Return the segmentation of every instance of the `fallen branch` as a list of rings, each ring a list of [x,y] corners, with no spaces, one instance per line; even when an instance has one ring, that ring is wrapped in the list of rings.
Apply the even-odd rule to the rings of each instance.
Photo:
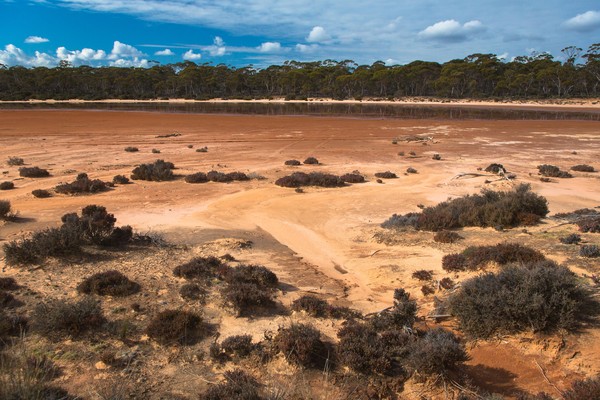
[[[546,374],[541,366],[537,361],[538,360],[534,360],[535,363],[541,372],[542,375],[548,384],[549,384],[562,396],[564,396],[564,392],[557,388],[556,385],[551,382],[548,378]]]

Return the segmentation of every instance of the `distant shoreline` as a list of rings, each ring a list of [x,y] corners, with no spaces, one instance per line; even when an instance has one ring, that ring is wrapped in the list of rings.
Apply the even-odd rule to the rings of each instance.
[[[422,98],[410,98],[395,100],[366,99],[362,100],[341,100],[314,98],[306,100],[286,100],[282,98],[245,100],[241,99],[223,99],[197,100],[181,99],[161,99],[141,100],[125,99],[83,100],[79,99],[61,100],[31,100],[9,101],[0,101],[0,104],[112,104],[173,104],[230,103],[254,103],[291,104],[295,103],[306,104],[366,104],[432,106],[484,107],[529,108],[574,109],[600,110],[600,99],[563,99],[541,100],[501,100],[497,101],[468,99],[444,99]]]

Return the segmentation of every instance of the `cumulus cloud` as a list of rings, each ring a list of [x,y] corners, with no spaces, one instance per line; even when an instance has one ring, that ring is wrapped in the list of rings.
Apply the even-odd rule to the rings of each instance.
[[[319,45],[315,44],[308,45],[304,44],[296,44],[295,49],[296,47],[296,50],[302,53],[309,53],[313,52],[319,48]]]
[[[331,39],[331,38],[324,28],[320,26],[314,26],[307,37],[306,38],[307,42],[312,43],[320,43],[325,42]]]
[[[11,44],[5,46],[4,50],[0,50],[0,63],[9,66],[20,65],[30,67],[36,67],[41,66],[48,67],[57,65],[58,60],[50,55],[36,51],[33,56],[29,56],[21,49]]]
[[[62,46],[56,49],[56,57],[60,60],[65,60],[69,62],[74,65],[78,65],[87,63],[91,61],[97,61],[104,60],[108,57],[104,50],[95,50],[90,48],[86,48],[79,50],[75,50],[71,51],[66,49],[66,48]]]
[[[28,36],[24,41],[25,43],[30,44],[44,43],[49,42],[49,39],[43,37],[37,36]]]
[[[173,56],[175,53],[169,49],[167,47],[166,49],[158,51],[155,52],[154,55],[161,56]]]
[[[194,53],[194,51],[190,49],[191,50],[186,51],[182,57],[184,60],[193,61],[199,60],[202,58],[202,54],[198,53]]]
[[[110,62],[109,64],[110,66],[121,67],[130,67],[147,68],[149,67],[151,62],[146,59],[141,59],[137,57],[132,58],[134,59],[128,59],[120,58]]]
[[[123,43],[119,41],[114,41],[113,48],[108,59],[115,60],[122,58],[129,58],[142,57],[146,55],[134,47],[130,45]]]
[[[258,50],[263,53],[272,53],[279,52],[283,49],[282,48],[281,44],[278,42],[265,42],[258,46]]]
[[[594,30],[600,28],[600,11],[588,11],[584,13],[579,14],[572,18],[564,22],[564,26],[565,26],[569,29],[582,32],[589,32]]]
[[[472,36],[485,30],[485,26],[480,21],[476,20],[469,21],[461,25],[458,21],[451,19],[438,22],[426,28],[418,34],[421,39],[431,40],[445,42],[459,42],[467,40]]]
[[[209,52],[210,55],[214,57],[222,56],[226,54],[226,49],[224,40],[220,37],[216,36],[213,41],[213,45],[211,46],[206,46],[204,50]]]

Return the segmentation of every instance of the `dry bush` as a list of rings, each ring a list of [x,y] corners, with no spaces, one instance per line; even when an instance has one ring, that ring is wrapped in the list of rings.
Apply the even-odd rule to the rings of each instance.
[[[51,193],[47,190],[41,189],[36,189],[31,192],[34,197],[39,198],[47,198],[51,197]]]
[[[18,315],[8,314],[0,308],[0,349],[5,344],[9,342],[10,338],[18,337],[22,335],[26,330],[28,325],[28,321],[25,317]]]
[[[433,160],[441,160],[441,155],[436,153],[436,155],[435,153],[432,157]]]
[[[318,298],[312,295],[304,295],[292,302],[291,309],[298,312],[301,311],[305,312],[309,315],[316,318],[333,318],[335,319],[357,317],[361,315],[356,311],[346,307],[339,307],[331,305],[324,300]]]
[[[329,348],[320,338],[320,332],[312,326],[307,324],[293,323],[287,328],[280,329],[274,339],[274,344],[278,351],[282,353],[288,362],[301,367],[322,369],[329,364],[332,355]]]
[[[292,159],[284,162],[284,165],[292,166],[296,166],[301,165],[301,162],[298,160]]]
[[[86,173],[82,173],[77,176],[76,180],[70,183],[60,184],[55,187],[55,192],[62,194],[72,194],[95,193],[107,190],[108,186],[107,182],[97,179],[89,179]]]
[[[422,281],[428,281],[432,280],[433,275],[432,271],[424,270],[419,270],[412,273],[412,278],[415,279]]]
[[[146,330],[149,337],[164,345],[179,343],[180,344],[192,344],[203,337],[208,333],[208,328],[203,323],[202,318],[198,315],[190,312],[179,310],[172,310],[165,310],[156,315],[150,322]]]
[[[455,284],[450,277],[445,277],[439,281],[439,286],[446,290],[450,290],[450,289],[454,288]]]
[[[582,245],[579,252],[580,256],[588,258],[596,258],[600,257],[600,247],[596,245]]]
[[[502,164],[494,163],[493,163],[489,165],[483,170],[486,172],[497,174],[501,172],[506,172],[506,170]]]
[[[0,200],[0,219],[10,219],[13,215],[12,211],[12,207],[10,201],[4,200]]]
[[[545,260],[545,256],[537,250],[515,243],[500,243],[500,244],[489,246],[472,246],[467,248],[460,254],[452,254],[444,256],[442,260],[442,268],[448,272],[452,271],[475,270],[481,268],[490,262],[494,262],[500,265],[505,265],[511,263],[531,263]]]
[[[0,277],[0,290],[9,290],[7,291],[16,290],[20,288],[15,279],[11,277]]]
[[[226,382],[211,386],[205,393],[200,396],[200,400],[261,400],[267,398],[260,395],[259,390],[261,386],[255,378],[240,369],[224,372]]]
[[[46,169],[42,169],[38,167],[21,167],[23,168],[19,168],[19,173],[21,177],[39,178],[44,177],[49,177],[50,173]]]
[[[184,278],[188,280],[198,279],[205,281],[215,278],[222,278],[228,268],[219,258],[211,256],[209,257],[197,257],[189,261],[174,268],[173,273],[175,276]]]
[[[595,171],[594,167],[586,164],[579,164],[581,165],[576,165],[571,167],[570,169],[573,171],[582,172],[595,172]]]
[[[551,332],[559,329],[576,330],[581,322],[596,314],[598,305],[593,301],[588,291],[580,283],[578,277],[567,268],[548,261],[506,267],[497,273],[487,273],[463,282],[460,290],[452,295],[449,300],[449,311],[458,318],[462,330],[472,337],[481,338],[489,337],[497,333],[512,333],[528,330],[535,332]]]
[[[255,307],[268,307],[273,305],[274,301],[275,291],[278,285],[278,279],[275,274],[263,266],[251,265],[240,265],[234,268],[230,268],[225,276],[226,285],[221,292],[225,302],[231,306],[241,315],[245,314]]]
[[[274,184],[284,187],[296,188],[302,186],[336,187],[340,187],[345,186],[344,181],[339,177],[335,175],[325,173],[313,172],[308,174],[303,172],[295,172],[288,176],[285,176],[276,180]]]
[[[411,174],[417,174],[418,172],[417,170],[412,167],[408,167],[406,171],[406,173]]]
[[[227,173],[227,176],[232,179],[230,180],[237,181],[247,181],[251,179],[245,174],[245,173],[237,171],[236,171],[234,172]]]
[[[199,172],[185,176],[185,182],[188,183],[204,183],[208,182],[208,178],[206,174],[202,172]]]
[[[123,175],[116,175],[115,177],[114,175],[112,182],[115,184],[129,184],[130,182],[129,178]]]
[[[319,161],[314,157],[309,157],[305,159],[303,163],[306,164],[311,165],[315,165],[319,164]]]
[[[234,335],[227,338],[223,340],[221,344],[221,348],[226,355],[230,357],[236,356],[242,358],[250,355],[255,347],[252,343],[252,335]]]
[[[206,147],[198,148],[197,147],[196,152],[199,152],[204,153],[208,152],[208,147],[204,146]]]
[[[20,166],[24,165],[24,161],[23,158],[17,157],[9,157],[7,160],[7,164],[10,166]]]
[[[467,269],[468,262],[465,256],[461,254],[448,254],[443,256],[442,261],[442,269],[448,272],[452,272],[463,271]]]
[[[192,283],[182,285],[179,291],[180,296],[185,299],[190,300],[200,300],[206,295],[206,291],[197,284]]]
[[[349,183],[364,183],[365,181],[365,177],[357,173],[349,173],[341,176],[340,175],[340,179],[344,182]]]
[[[579,231],[586,233],[586,232],[593,233],[600,233],[600,217],[590,217],[588,218],[584,218],[577,221],[576,224],[578,225]]]
[[[13,295],[7,292],[0,290],[0,309],[18,307],[21,303],[17,301]]]
[[[453,333],[442,328],[436,328],[426,332],[424,336],[418,340],[412,341],[408,347],[408,354],[404,362],[407,367],[421,375],[447,376],[449,372],[456,369],[460,364],[469,359],[464,347]]]
[[[600,399],[600,375],[583,380],[579,380],[574,382],[570,390],[566,391],[563,395],[564,400],[595,400]]]
[[[491,227],[513,227],[525,224],[531,224],[533,219],[538,220],[543,217],[549,212],[546,199],[530,191],[530,185],[520,184],[514,191],[506,192],[498,192],[484,189],[481,194],[469,195],[440,203],[435,206],[425,208],[421,214],[410,213],[404,216],[394,215],[382,224],[382,228],[395,229],[401,229],[410,226],[420,230],[437,231],[448,229],[455,229],[468,226]]]
[[[158,149],[154,148],[150,151],[154,154],[159,154],[162,152]]]
[[[9,181],[5,181],[0,183],[0,190],[9,190],[14,189],[15,186],[13,182]]]
[[[128,296],[133,294],[139,292],[140,288],[139,284],[128,279],[125,275],[118,271],[113,270],[97,273],[83,280],[77,287],[78,292],[88,294],[95,294],[103,296],[107,295],[111,296],[122,297]]]
[[[99,302],[90,297],[86,297],[81,300],[76,302],[72,302],[63,300],[56,300],[40,304],[33,309],[32,316],[32,329],[44,336],[57,340],[61,340],[64,336],[77,337],[88,331],[100,328],[106,321]]]
[[[572,176],[569,172],[560,170],[560,168],[556,166],[552,165],[544,164],[537,167],[538,169],[540,174],[545,177],[566,178],[571,178]]]
[[[138,152],[139,150],[139,148],[131,146],[127,146],[129,147],[124,148],[124,151],[129,152]]]
[[[142,164],[133,169],[131,176],[131,179],[136,180],[159,181],[165,181],[172,180],[174,176],[172,171],[175,167],[173,163],[162,160],[157,160],[153,163],[149,164]]]
[[[455,232],[446,230],[437,231],[433,238],[434,241],[440,243],[454,243],[459,241],[460,240],[464,239],[462,236]]]
[[[421,291],[424,296],[427,296],[435,293],[435,288],[432,286],[428,284],[421,286]]]
[[[410,294],[400,287],[394,291],[394,303],[392,307],[377,314],[372,317],[369,322],[374,327],[379,331],[384,330],[395,329],[412,328],[413,325],[416,319],[417,306],[416,301],[410,299]]]
[[[559,241],[564,244],[578,244],[581,240],[581,236],[578,234],[573,233],[575,234],[570,234],[564,237],[559,238]]]
[[[386,172],[378,172],[374,174],[376,176],[374,177],[385,179],[393,179],[397,178],[397,176],[396,174],[389,171],[384,171]]]

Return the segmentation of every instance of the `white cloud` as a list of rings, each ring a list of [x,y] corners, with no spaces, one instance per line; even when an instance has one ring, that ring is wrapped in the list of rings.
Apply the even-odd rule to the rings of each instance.
[[[319,48],[319,45],[315,44],[308,45],[304,44],[296,44],[295,49],[296,47],[296,50],[302,53],[309,53],[313,52]]]
[[[43,37],[37,36],[29,36],[23,41],[26,43],[31,44],[44,43],[49,42],[49,39]]]
[[[191,50],[186,51],[182,57],[184,60],[193,61],[199,60],[202,58],[202,54],[196,53],[194,53],[194,51],[190,49]]]
[[[307,37],[306,38],[307,42],[314,43],[320,43],[325,42],[331,39],[329,35],[322,26],[314,26]]]
[[[579,14],[563,23],[569,29],[584,32],[588,32],[600,28],[600,11],[588,11],[584,13]]]
[[[213,41],[214,45],[217,46],[221,47],[225,44],[222,38],[218,36],[216,36]]]
[[[226,54],[226,50],[225,43],[221,37],[217,36],[216,36],[213,41],[213,45],[204,47],[203,50],[208,51],[211,56],[216,57],[222,56]]]
[[[114,41],[113,48],[109,56],[109,59],[116,60],[120,58],[141,57],[146,55],[134,47],[130,45],[123,43],[119,41]]]
[[[137,57],[132,58],[134,59],[126,59],[120,58],[110,62],[109,64],[110,66],[121,67],[130,67],[147,68],[150,66],[150,62],[146,59],[141,59]]]
[[[280,52],[282,49],[281,44],[278,42],[263,42],[257,49],[262,53],[273,53]]]
[[[92,61],[99,61],[104,60],[108,57],[104,50],[94,50],[89,48],[85,48],[80,50],[75,50],[71,51],[66,49],[66,48],[62,46],[56,49],[56,57],[60,60],[65,60],[69,62],[74,65],[78,65]]]
[[[154,55],[161,56],[173,56],[175,53],[169,49],[167,47],[166,49],[158,51],[155,52]]]
[[[9,66],[20,65],[30,67],[36,67],[41,66],[48,67],[55,66],[59,60],[47,54],[36,51],[33,56],[29,56],[21,49],[11,44],[6,45],[4,50],[0,50],[0,63]]]
[[[467,40],[471,36],[481,32],[487,28],[479,21],[475,20],[469,21],[462,25],[456,20],[451,19],[438,22],[426,28],[418,34],[420,38],[445,42],[458,42]]]

